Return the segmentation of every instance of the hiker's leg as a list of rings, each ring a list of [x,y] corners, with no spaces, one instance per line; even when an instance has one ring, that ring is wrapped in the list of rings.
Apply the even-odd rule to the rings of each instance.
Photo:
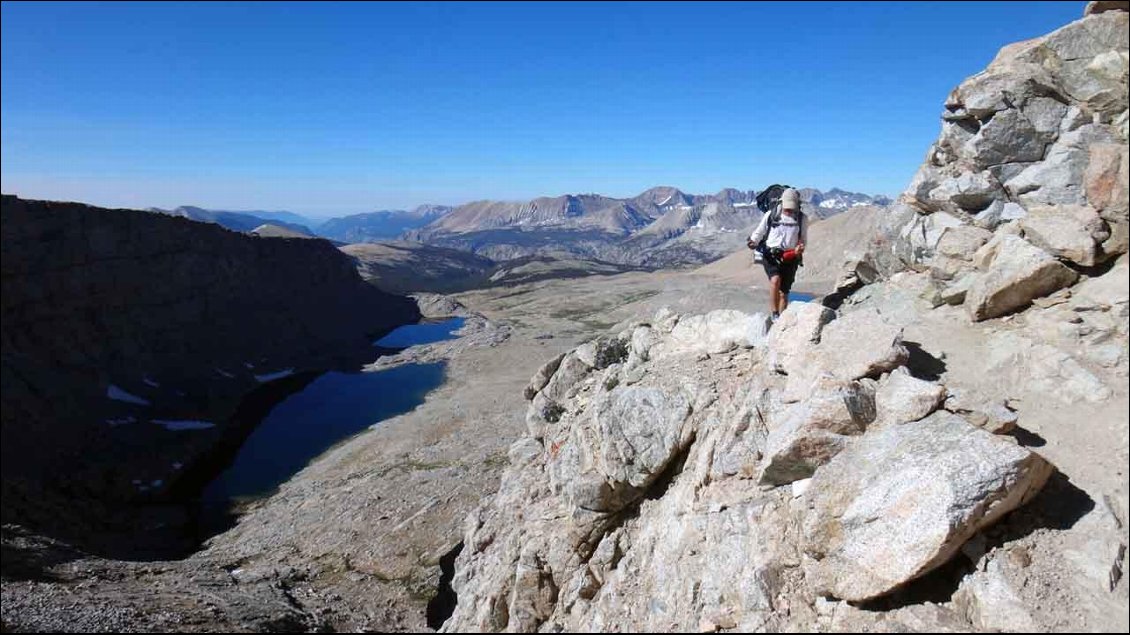
[[[787,307],[788,303],[788,297],[794,282],[797,271],[797,264],[795,263],[784,263],[780,270],[780,298],[779,302],[780,308],[780,312],[783,313]]]
[[[779,313],[777,306],[778,304],[780,285],[781,279],[780,275],[772,275],[769,280],[769,300],[771,313]]]
[[[779,267],[779,263],[772,258],[766,257],[763,261],[763,267],[769,280],[769,304],[771,314],[777,314],[778,295],[781,282],[781,277]]]

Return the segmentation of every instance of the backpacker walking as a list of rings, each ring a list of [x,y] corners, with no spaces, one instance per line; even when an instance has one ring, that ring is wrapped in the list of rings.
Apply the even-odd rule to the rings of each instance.
[[[773,321],[777,319],[787,306],[789,292],[792,287],[806,245],[807,227],[805,216],[800,210],[800,195],[794,188],[786,188],[782,191],[779,205],[764,214],[760,222],[748,239],[747,246],[761,254],[764,268],[770,283],[769,301]]]

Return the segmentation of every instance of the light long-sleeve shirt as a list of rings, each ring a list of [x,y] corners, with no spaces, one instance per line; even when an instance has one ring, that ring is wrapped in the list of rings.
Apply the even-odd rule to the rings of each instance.
[[[756,246],[768,234],[766,241],[767,248],[785,250],[794,248],[800,243],[807,243],[807,219],[801,220],[802,213],[798,212],[793,215],[782,211],[777,224],[770,229],[769,222],[773,212],[764,214],[760,222],[748,239]]]

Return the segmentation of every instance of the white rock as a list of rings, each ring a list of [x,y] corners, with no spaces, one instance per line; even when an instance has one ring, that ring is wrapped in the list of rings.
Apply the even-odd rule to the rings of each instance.
[[[542,390],[556,371],[565,355],[564,352],[543,364],[531,379],[524,391],[524,395],[527,400],[532,400],[537,393]]]
[[[687,424],[694,398],[680,387],[622,386],[598,395],[582,417],[582,425],[575,425],[552,443],[558,453],[549,461],[548,470],[554,491],[561,492],[570,505],[580,509],[604,512],[616,511],[639,497],[644,489],[659,476],[667,465],[693,438],[693,428]]]
[[[959,305],[963,303],[969,290],[973,285],[977,278],[983,274],[973,273],[968,273],[957,278],[949,284],[944,287],[940,293],[940,297],[943,302],[950,305]]]
[[[954,598],[955,603],[962,607],[977,628],[995,631],[1012,632],[1034,632],[1038,630],[1036,622],[1005,569],[1017,566],[1010,563],[1009,556],[1003,552],[1000,556],[989,559],[983,570],[974,573],[964,579]]]
[[[859,601],[881,596],[945,563],[969,537],[1036,495],[1054,469],[1042,457],[974,427],[955,415],[940,411],[913,425],[885,426],[865,435],[817,472],[810,489],[812,510],[805,524],[806,551],[817,560],[812,570],[816,590],[844,600]]]
[[[1097,247],[1109,237],[1110,233],[1096,211],[1088,206],[1082,205],[1062,205],[1060,206],[1034,206],[1029,209],[1029,215],[1020,221],[1026,239],[1054,256],[1088,267],[1097,264]]]
[[[1032,300],[1049,294],[1075,282],[1078,275],[1045,252],[1021,238],[1006,234],[999,234],[977,252],[975,262],[986,263],[984,274],[976,278],[965,297],[965,306],[971,319],[977,321],[1001,316],[1027,306]]]
[[[842,315],[823,329],[819,347],[826,360],[826,369],[838,378],[849,380],[873,377],[893,369],[905,363],[909,354],[902,344],[902,328],[887,322],[877,310],[868,308],[855,311]]]
[[[689,353],[717,354],[726,352],[738,347],[750,348],[764,344],[766,335],[766,324],[764,314],[747,314],[736,310],[720,309],[707,314],[681,318],[672,330],[665,342],[665,352],[682,354]]]
[[[899,368],[880,381],[875,397],[877,417],[877,421],[884,424],[899,424],[917,421],[938,409],[946,398],[946,389],[939,384],[915,378],[904,368]]]
[[[766,459],[760,478],[761,483],[779,485],[810,477],[817,468],[826,463],[847,445],[849,435],[860,435],[876,417],[874,392],[858,382],[841,382],[826,376],[816,384],[812,395],[803,402],[795,404],[783,413],[781,422],[771,430],[766,443]]]
[[[835,312],[817,303],[807,302],[801,303],[797,302],[789,305],[770,331],[768,339],[769,363],[777,372],[789,373],[794,364],[803,358],[807,349],[819,343],[821,333],[825,325],[835,319]]]
[[[670,333],[678,322],[681,317],[672,311],[669,307],[664,306],[659,309],[653,317],[651,321],[651,326],[661,333]]]

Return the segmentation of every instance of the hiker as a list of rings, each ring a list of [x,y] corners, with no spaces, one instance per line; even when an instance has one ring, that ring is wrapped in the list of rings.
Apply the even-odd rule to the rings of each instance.
[[[766,212],[748,240],[747,246],[761,255],[761,260],[770,283],[770,305],[773,321],[777,320],[788,304],[788,294],[792,287],[806,245],[807,227],[804,216],[800,209],[800,198],[797,189],[784,188],[780,195],[780,202],[775,209]]]

